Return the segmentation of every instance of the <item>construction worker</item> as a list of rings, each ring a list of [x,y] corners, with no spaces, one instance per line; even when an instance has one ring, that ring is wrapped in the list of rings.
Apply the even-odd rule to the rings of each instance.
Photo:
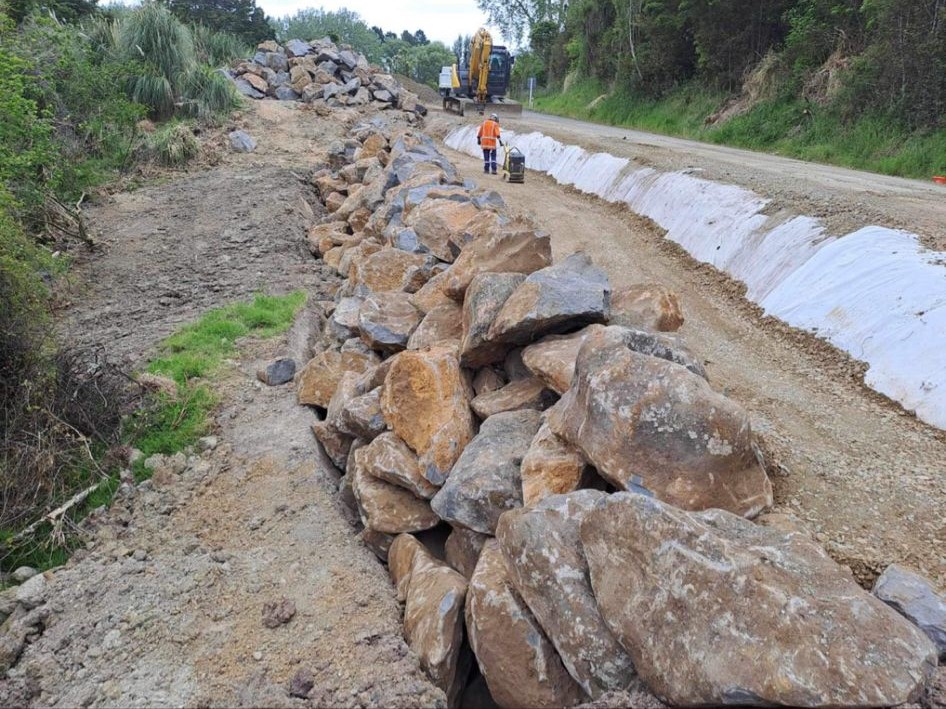
[[[489,118],[484,121],[480,127],[478,132],[477,141],[483,151],[484,161],[484,173],[497,175],[497,143],[500,139],[500,133],[499,120],[497,114],[492,113]]]

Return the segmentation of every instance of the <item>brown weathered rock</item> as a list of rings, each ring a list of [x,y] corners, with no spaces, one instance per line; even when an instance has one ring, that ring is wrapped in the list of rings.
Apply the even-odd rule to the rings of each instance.
[[[556,264],[530,274],[506,301],[490,327],[486,340],[519,344],[526,344],[549,334],[559,333],[592,323],[606,322],[609,314],[610,288],[606,274],[593,264],[586,254],[579,251]]]
[[[479,209],[471,203],[462,203],[449,200],[426,200],[410,212],[405,224],[412,227],[416,233],[419,241],[427,247],[431,253],[442,261],[453,262],[455,257],[450,245],[451,238],[459,237],[466,227],[479,213]]]
[[[267,93],[269,89],[269,84],[261,77],[252,73],[246,73],[241,77],[249,83],[253,88],[262,93]]]
[[[360,534],[362,540],[366,547],[370,550],[383,562],[387,561],[390,548],[396,536],[365,527]]]
[[[500,389],[507,384],[504,374],[493,367],[489,366],[478,369],[473,379],[473,387],[476,397]]]
[[[384,247],[368,256],[357,264],[353,263],[349,276],[354,285],[363,285],[371,291],[377,293],[387,291],[401,291],[407,283],[409,269],[424,266],[426,258],[422,255],[409,253],[396,248]]]
[[[329,249],[329,250],[322,252],[323,261],[328,265],[340,272],[339,269],[341,264],[341,260],[345,253],[351,246],[347,244],[343,244]]]
[[[390,575],[394,584],[398,599],[403,602],[406,598],[415,557],[418,552],[429,556],[425,546],[412,535],[408,534],[401,534],[396,537],[389,549],[387,562]]]
[[[332,213],[337,212],[347,199],[347,196],[337,191],[329,194],[325,200],[325,205],[328,212]]]
[[[337,269],[342,276],[350,277],[352,270],[356,270],[361,267],[364,262],[383,248],[381,244],[371,239],[364,239],[347,250],[343,253],[338,265]],[[356,284],[350,282],[350,285],[353,291]]]
[[[431,507],[443,520],[485,534],[493,534],[502,512],[522,505],[520,463],[541,423],[541,414],[533,409],[500,413],[483,422],[478,434],[465,448],[443,486],[431,501]]]
[[[445,543],[445,555],[447,563],[453,568],[467,578],[471,577],[476,566],[482,548],[489,536],[461,527],[453,527]]]
[[[377,356],[355,352],[323,351],[311,359],[297,376],[297,403],[323,407],[327,407],[343,373],[347,371],[362,372],[378,363]]]
[[[498,390],[476,396],[471,403],[472,410],[483,420],[501,412],[528,409],[543,411],[554,403],[557,398],[554,392],[548,389],[543,381],[536,376],[528,379],[516,380]]]
[[[388,372],[382,392],[382,409],[388,426],[418,454],[425,478],[435,485],[442,484],[465,446],[474,436],[473,417],[469,407],[470,386],[460,368],[455,349],[436,345],[426,350],[408,351],[400,353]]]
[[[367,472],[380,479],[408,490],[418,497],[425,499],[431,499],[438,489],[424,478],[416,455],[395,433],[385,432],[376,437],[365,449],[363,460]]]
[[[469,658],[462,655],[464,630],[463,612],[468,581],[455,571],[433,557],[419,542],[402,535],[397,538],[389,551],[389,567],[400,597],[405,598],[404,631],[407,644],[418,656],[421,665],[433,682],[447,693],[449,707],[454,705],[465,681],[469,666]]]
[[[349,453],[353,440],[350,436],[343,434],[326,421],[319,421],[312,424],[311,428],[316,438],[322,446],[330,461],[342,472],[346,469]]]
[[[378,133],[372,133],[363,141],[362,146],[359,150],[358,157],[363,158],[375,157],[381,152],[387,149],[388,143],[384,136]]]
[[[407,349],[423,349],[442,341],[449,340],[459,341],[462,336],[462,311],[459,305],[451,302],[436,307],[430,310],[413,333],[407,345]]]
[[[353,232],[357,233],[362,231],[366,225],[372,213],[369,209],[362,207],[355,210],[348,217],[347,221]]]
[[[314,184],[323,202],[327,200],[328,196],[335,192],[341,193],[343,197],[347,189],[346,183],[329,172],[314,179]]]
[[[620,493],[586,515],[580,525],[580,536],[597,602],[606,624],[630,653],[642,678],[657,695],[674,706],[742,705],[837,706],[895,706],[918,699],[936,666],[936,649],[920,631],[858,586],[848,571],[842,569],[808,536],[759,527],[720,509],[691,514],[640,494]]]
[[[587,335],[593,326],[568,335],[551,335],[523,349],[522,358],[525,365],[534,375],[541,378],[550,388],[562,395],[570,388],[574,374],[575,364],[579,351]]]
[[[296,607],[294,602],[290,599],[284,597],[276,601],[271,601],[264,604],[262,611],[262,623],[264,627],[271,629],[276,628],[289,622],[296,615]]]
[[[440,520],[432,511],[428,503],[404,488],[381,480],[368,472],[368,446],[353,452],[354,464],[350,470],[352,487],[362,515],[362,520],[366,527],[389,534],[399,534],[405,532],[413,532],[429,529],[439,524]]]
[[[343,237],[348,236],[345,222],[330,222],[326,223],[314,225],[308,229],[307,240],[311,252],[315,255],[322,255],[335,246],[342,243]]]
[[[571,446],[553,433],[547,424],[543,424],[536,434],[522,461],[520,468],[523,504],[529,506],[553,495],[566,494],[581,488],[588,478],[588,467],[578,452]]]
[[[502,342],[495,342],[488,339],[488,333],[493,322],[507,300],[525,279],[524,275],[516,273],[485,273],[475,277],[467,288],[463,306],[463,338],[461,342],[461,362],[464,367],[477,368],[500,361],[505,357],[511,346]]]
[[[366,297],[359,312],[359,328],[362,340],[371,348],[381,352],[391,353],[405,348],[411,335],[420,323],[422,314],[411,304],[408,293],[396,291],[373,293]]]
[[[509,709],[524,707],[569,707],[580,703],[587,696],[568,673],[554,647],[545,635],[527,606],[511,586],[504,558],[496,540],[489,540],[484,546],[470,582],[466,603],[466,618],[470,643],[493,698],[499,706]]]
[[[637,284],[617,290],[612,294],[609,324],[616,325],[653,332],[675,332],[683,325],[684,319],[677,295],[665,286],[658,284]]]
[[[446,276],[447,270],[436,275],[426,282],[424,286],[422,287],[412,295],[412,303],[422,312],[426,314],[438,306],[451,304],[455,302],[447,296],[443,291],[443,286]]]
[[[497,272],[529,274],[552,264],[550,240],[548,235],[537,233],[530,224],[518,220],[509,224],[495,227],[479,238],[475,238],[465,246],[451,268],[443,289],[451,297],[461,301],[474,277],[482,273]]]
[[[302,65],[297,64],[290,68],[290,83],[292,87],[297,93],[301,93],[312,81],[310,74]]]
[[[557,650],[567,670],[589,696],[596,698],[609,691],[626,689],[635,677],[633,662],[608,629],[601,617],[589,579],[587,565],[580,548],[578,527],[582,517],[608,496],[600,491],[582,490],[570,494],[550,497],[532,507],[509,511],[501,517],[496,532],[513,585]]]
[[[751,431],[747,412],[730,400],[712,390],[704,379],[674,363],[632,352],[623,341],[624,329],[608,327],[594,330],[587,337],[579,353],[573,385],[548,417],[549,429],[577,448],[605,479],[621,489],[644,490],[665,501],[685,509],[720,508],[753,517],[772,502],[772,487],[752,448]]]
[[[353,398],[346,403],[342,409],[337,424],[338,429],[343,433],[370,441],[385,431],[385,424],[380,404],[381,390],[379,386],[365,394]],[[359,375],[359,389],[361,389],[363,375]]]

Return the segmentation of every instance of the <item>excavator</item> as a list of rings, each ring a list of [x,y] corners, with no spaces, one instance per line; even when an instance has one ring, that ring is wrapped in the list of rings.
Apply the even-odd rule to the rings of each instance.
[[[439,80],[440,93],[443,97],[443,109],[448,112],[464,115],[466,109],[471,107],[482,115],[486,111],[509,115],[521,115],[523,105],[505,97],[509,90],[511,70],[514,59],[505,46],[493,45],[492,36],[485,28],[480,28],[472,38],[468,62],[462,66],[455,65],[442,67]]]

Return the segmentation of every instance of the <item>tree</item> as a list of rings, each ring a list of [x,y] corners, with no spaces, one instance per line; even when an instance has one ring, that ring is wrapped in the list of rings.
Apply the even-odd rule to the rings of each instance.
[[[401,40],[411,46],[415,46],[417,44],[415,36],[410,32],[408,30],[404,30],[401,35]]]
[[[456,58],[456,62],[460,65],[463,65],[467,63],[469,59],[469,54],[472,37],[471,35],[458,35],[452,46],[452,50]]]
[[[414,34],[415,41],[416,45],[426,45],[430,43],[430,42],[425,33],[422,29],[418,29]]]
[[[564,29],[566,16],[569,4],[567,0],[477,0],[477,4],[481,11],[487,14],[490,23],[501,28],[503,35],[512,40],[517,44],[526,36],[538,22],[549,21],[560,31]]]
[[[256,6],[255,0],[168,0],[167,4],[174,15],[186,24],[201,24],[213,30],[230,33],[238,37],[246,43],[254,45],[264,40],[273,38],[275,33],[263,10]]]

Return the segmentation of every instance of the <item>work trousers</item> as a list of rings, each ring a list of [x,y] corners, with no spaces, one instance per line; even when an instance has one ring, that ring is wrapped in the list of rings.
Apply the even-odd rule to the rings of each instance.
[[[497,148],[483,148],[484,166],[484,173],[488,173],[497,174]]]

